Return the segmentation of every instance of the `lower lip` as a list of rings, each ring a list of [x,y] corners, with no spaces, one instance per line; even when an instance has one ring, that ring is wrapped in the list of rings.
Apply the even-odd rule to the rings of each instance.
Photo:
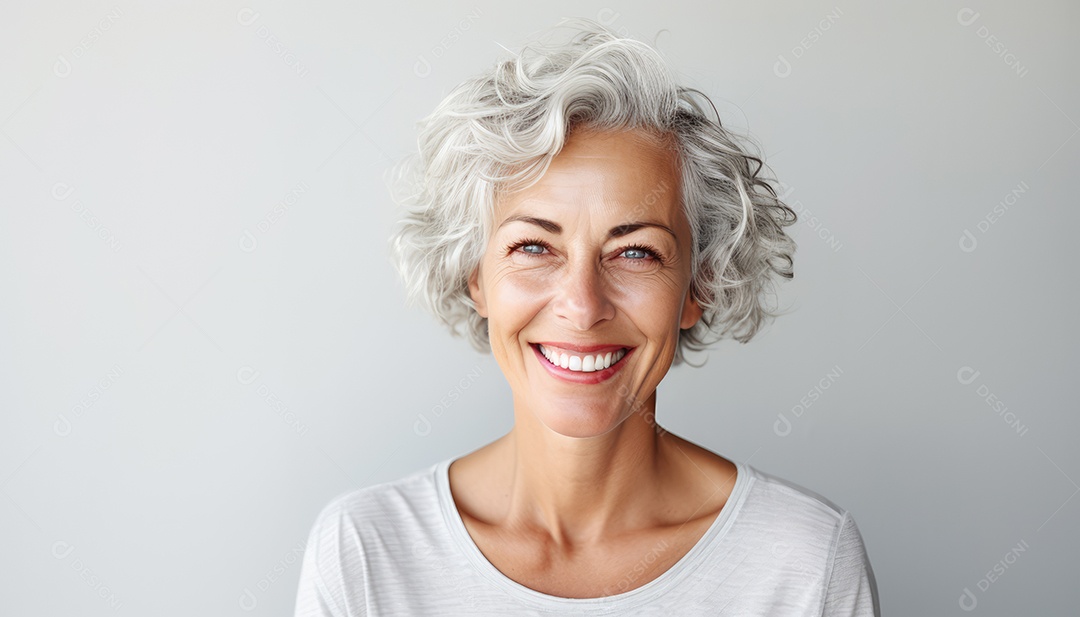
[[[580,384],[597,384],[608,380],[620,370],[629,356],[633,353],[635,348],[630,348],[618,362],[603,370],[590,372],[574,371],[553,364],[540,352],[538,345],[530,344],[540,364],[546,368],[550,374],[565,381]]]

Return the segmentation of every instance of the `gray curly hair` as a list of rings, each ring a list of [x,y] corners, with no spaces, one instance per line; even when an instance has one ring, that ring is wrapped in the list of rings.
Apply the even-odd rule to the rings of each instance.
[[[782,228],[796,222],[796,213],[779,199],[768,178],[761,175],[764,158],[749,154],[736,135],[722,127],[712,102],[701,91],[679,86],[661,55],[646,43],[618,36],[592,20],[568,19],[560,23],[578,31],[567,43],[526,45],[516,57],[500,61],[490,71],[459,84],[419,126],[418,149],[391,170],[391,192],[407,212],[390,238],[392,260],[403,280],[409,306],[419,302],[458,337],[458,325],[465,324],[465,336],[480,353],[491,353],[486,319],[478,315],[466,281],[485,253],[498,197],[538,181],[574,129],[607,130],[637,129],[673,138],[681,167],[681,202],[693,235],[691,292],[704,313],[693,327],[681,331],[673,364],[682,364],[686,350],[700,351],[727,336],[748,343],[766,319],[782,314],[765,307],[764,299],[775,283],[773,274],[791,280],[795,244]],[[715,121],[706,115],[706,103],[717,117]]]

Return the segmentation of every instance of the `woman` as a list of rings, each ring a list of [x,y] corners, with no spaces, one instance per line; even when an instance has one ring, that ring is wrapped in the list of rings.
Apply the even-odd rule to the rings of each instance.
[[[643,43],[616,37],[596,24],[579,19],[580,34],[565,45],[538,46],[455,89],[423,124],[415,167],[401,178],[414,192],[403,200],[411,207],[392,244],[408,290],[456,333],[461,323],[476,349],[493,353],[513,392],[514,429],[490,445],[398,480],[352,491],[330,502],[313,526],[302,568],[296,615],[361,615],[878,615],[876,586],[858,529],[850,514],[814,493],[704,449],[666,431],[656,423],[656,387],[686,349],[704,350],[711,336],[749,340],[769,313],[761,301],[774,276],[790,278],[794,245],[783,229],[795,216],[758,174],[762,166],[676,82],[658,54]]]

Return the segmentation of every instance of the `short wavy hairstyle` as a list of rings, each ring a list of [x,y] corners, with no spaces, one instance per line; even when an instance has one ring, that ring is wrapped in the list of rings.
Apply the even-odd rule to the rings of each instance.
[[[672,142],[681,167],[680,197],[693,237],[691,291],[704,313],[693,327],[681,330],[673,364],[682,364],[686,350],[701,351],[727,336],[748,343],[766,319],[782,314],[764,303],[777,277],[792,279],[795,244],[782,228],[796,222],[796,213],[778,198],[772,178],[762,175],[763,157],[748,153],[753,142],[724,128],[712,102],[700,91],[678,85],[661,53],[643,42],[618,36],[597,22],[585,19],[566,19],[556,27],[571,27],[576,33],[565,42],[532,41],[513,57],[497,62],[492,70],[467,80],[452,90],[430,115],[419,122],[418,151],[407,156],[390,171],[391,193],[406,212],[390,239],[392,260],[404,283],[408,306],[419,302],[457,337],[459,325],[478,352],[491,353],[487,320],[478,314],[466,284],[486,249],[499,197],[537,182],[574,130],[642,130]]]

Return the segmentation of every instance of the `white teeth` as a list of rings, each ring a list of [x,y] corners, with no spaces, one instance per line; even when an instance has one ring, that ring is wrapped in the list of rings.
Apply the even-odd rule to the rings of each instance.
[[[579,356],[563,353],[559,354],[549,350],[540,345],[541,353],[553,364],[577,372],[593,372],[605,369],[621,359],[626,354],[625,350],[620,350],[604,354]]]
[[[584,372],[591,372],[595,370],[595,357],[590,355],[584,358],[581,364],[581,370]]]

